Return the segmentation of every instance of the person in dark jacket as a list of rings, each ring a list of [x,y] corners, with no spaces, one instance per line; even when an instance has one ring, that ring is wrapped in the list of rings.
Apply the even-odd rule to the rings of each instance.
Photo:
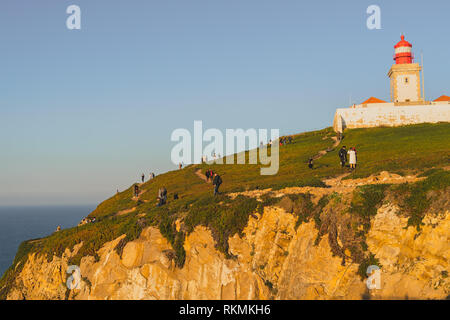
[[[209,182],[210,176],[210,170],[208,170],[210,169],[206,170],[205,177],[206,175],[206,181]]]
[[[343,167],[345,167],[347,160],[347,153],[346,146],[343,146],[339,151],[339,156],[342,168]]]
[[[214,187],[214,195],[219,194],[219,188],[222,183],[222,179],[221,178],[217,173],[214,173],[213,183]]]
[[[134,196],[137,197],[139,196],[139,187],[136,183],[134,186]]]
[[[308,167],[311,169],[313,169],[313,160],[311,157],[308,162]]]
[[[163,187],[158,190],[158,206],[161,206],[165,204],[167,199],[167,191],[165,187]]]

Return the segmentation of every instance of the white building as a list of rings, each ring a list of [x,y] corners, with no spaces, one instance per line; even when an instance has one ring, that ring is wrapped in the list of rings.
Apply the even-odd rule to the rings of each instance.
[[[388,76],[390,79],[390,91],[391,103],[372,97],[358,105],[354,105],[348,108],[341,108],[337,109],[334,117],[333,127],[336,132],[342,132],[346,128],[362,128],[382,126],[397,126],[411,124],[423,123],[450,122],[450,97],[446,96],[442,96],[433,101],[425,101],[423,91],[420,73],[423,67],[413,61],[412,45],[404,39],[402,34],[401,41],[394,46],[395,50],[395,63],[388,72]]]

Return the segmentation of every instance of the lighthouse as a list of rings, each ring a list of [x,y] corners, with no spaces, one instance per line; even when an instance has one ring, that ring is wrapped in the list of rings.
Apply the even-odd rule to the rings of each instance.
[[[422,67],[418,64],[414,62],[414,57],[412,51],[412,44],[405,40],[405,36],[403,34],[400,41],[394,46],[395,53],[394,58],[395,63],[392,66],[388,73],[388,77],[390,78],[390,83],[391,101],[396,105],[407,105],[416,104],[419,102],[423,104],[424,100],[421,94],[421,87],[420,74]]]
[[[345,128],[363,128],[387,126],[399,126],[422,123],[450,122],[450,96],[444,95],[433,101],[426,101],[421,94],[421,80],[420,73],[423,67],[414,62],[414,58],[412,50],[412,44],[405,40],[403,34],[400,41],[394,47],[395,52],[394,57],[394,63],[390,69],[388,75],[390,79],[391,97],[391,101],[387,102],[377,98],[372,97],[359,104],[354,104],[347,108],[338,108],[335,113],[333,123],[333,127],[336,132],[342,133]]]

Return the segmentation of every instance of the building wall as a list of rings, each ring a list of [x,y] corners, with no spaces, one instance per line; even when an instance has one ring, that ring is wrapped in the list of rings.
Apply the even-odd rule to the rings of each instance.
[[[419,76],[418,72],[416,73],[410,73],[396,74],[395,77],[397,83],[396,86],[397,91],[395,96],[394,94],[394,101],[404,102],[407,101],[418,101],[421,99],[420,90],[420,85]],[[406,78],[408,80],[406,83]]]
[[[391,94],[391,98],[392,102],[421,102],[422,100],[421,87],[420,72],[422,69],[420,65],[416,63],[410,64],[394,64],[388,72],[388,76],[390,79]],[[409,82],[404,81],[407,77]]]
[[[341,132],[346,128],[363,128],[383,126],[398,126],[411,124],[426,123],[450,122],[450,104],[434,104],[430,105],[396,106],[385,104],[389,106],[381,106],[366,108],[340,108],[336,110],[333,126],[335,131]]]

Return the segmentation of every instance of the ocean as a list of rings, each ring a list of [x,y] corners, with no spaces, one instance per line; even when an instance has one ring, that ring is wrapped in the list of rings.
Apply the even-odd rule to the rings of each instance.
[[[82,218],[86,216],[95,209],[95,205],[81,205],[79,206],[54,206],[0,207],[0,277],[11,265],[13,261],[19,245],[22,241],[47,236],[54,232],[57,226],[60,225],[62,229],[73,227],[77,225]]]

